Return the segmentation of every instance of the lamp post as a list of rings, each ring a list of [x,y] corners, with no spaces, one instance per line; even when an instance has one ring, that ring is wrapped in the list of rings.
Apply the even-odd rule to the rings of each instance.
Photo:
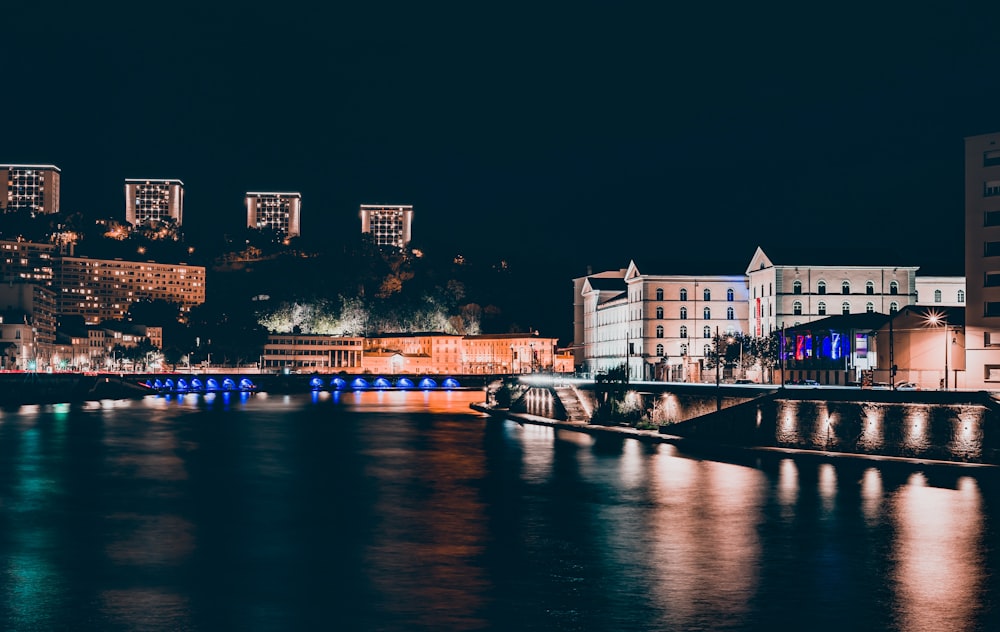
[[[514,346],[512,343],[510,346],[511,356],[511,360],[510,369],[512,376],[514,373]]]
[[[928,323],[935,326],[942,325],[945,334],[944,365],[944,375],[941,382],[942,390],[948,390],[948,369],[950,338],[949,329],[946,315],[933,312],[929,312],[926,317]]]

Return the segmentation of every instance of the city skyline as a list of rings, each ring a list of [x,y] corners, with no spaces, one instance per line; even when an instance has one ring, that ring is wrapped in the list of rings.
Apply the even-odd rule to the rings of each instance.
[[[253,4],[231,14],[223,7],[161,15],[164,37],[144,37],[121,27],[146,15],[67,7],[36,23],[31,6],[12,8],[19,27],[3,45],[53,69],[30,98],[7,103],[14,113],[46,124],[11,126],[0,160],[60,165],[64,210],[112,216],[121,213],[121,179],[134,174],[167,174],[185,181],[185,227],[194,232],[223,232],[244,222],[243,192],[254,190],[300,191],[310,202],[302,217],[302,234],[332,230],[355,218],[359,204],[387,200],[412,204],[421,211],[414,227],[415,246],[482,257],[520,255],[556,261],[574,275],[625,264],[635,251],[669,251],[670,256],[699,258],[736,250],[735,258],[772,239],[896,249],[903,264],[961,274],[964,137],[1000,129],[989,70],[987,21],[975,16],[870,10],[863,15],[795,15],[731,7],[723,19],[702,9],[555,5],[535,9],[528,21],[515,10],[486,15],[393,6],[323,10],[275,15]],[[265,23],[297,35],[287,47],[255,47],[240,38]],[[140,87],[151,76],[171,77],[150,96]]]

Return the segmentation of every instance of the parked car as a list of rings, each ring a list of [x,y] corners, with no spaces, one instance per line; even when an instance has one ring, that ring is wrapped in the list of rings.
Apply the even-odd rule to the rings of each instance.
[[[740,378],[742,379],[736,379],[733,383],[739,385],[744,384],[754,384],[753,380]]]
[[[896,384],[896,390],[905,391],[913,391],[920,390],[918,386],[911,382],[907,382],[903,381],[905,382],[900,382]]]
[[[872,390],[891,390],[891,384],[884,382],[875,382],[872,386]]]

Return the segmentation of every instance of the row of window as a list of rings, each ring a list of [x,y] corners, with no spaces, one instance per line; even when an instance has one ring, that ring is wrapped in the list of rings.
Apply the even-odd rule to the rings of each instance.
[[[679,311],[679,319],[684,320],[688,319],[688,311],[686,307],[681,307]],[[735,313],[734,308],[728,307],[726,311],[726,320],[732,320],[735,318]],[[657,306],[655,313],[657,319],[664,319],[664,307]],[[711,308],[705,307],[703,310],[703,320],[711,320]]]
[[[817,282],[817,293],[822,295],[827,293],[827,284],[823,279]],[[875,282],[868,280],[865,286],[865,293],[868,295],[875,295]],[[896,295],[899,291],[899,283],[894,280],[889,283],[889,294]],[[793,283],[792,294],[802,294],[802,281],[796,280]],[[851,294],[851,283],[845,279],[841,285],[842,294]]]
[[[658,325],[655,330],[655,338],[664,338],[665,329],[662,325]],[[679,338],[688,338],[688,330],[687,326],[682,325],[679,330]],[[711,327],[707,325],[703,327],[703,338],[711,338]],[[730,327],[726,329],[726,335],[733,335],[735,332],[735,328]]]
[[[655,291],[655,296],[656,300],[660,301],[664,300],[664,288],[657,288]],[[681,288],[679,291],[679,300],[684,301],[688,300],[688,292],[686,288]],[[734,301],[735,295],[734,290],[730,288],[726,292],[726,301]],[[711,301],[711,290],[707,288],[703,290],[703,301]]]
[[[794,301],[792,307],[793,315],[803,315],[803,304],[799,301]],[[827,315],[827,304],[821,300],[817,305],[817,314],[821,316]],[[850,308],[850,302],[844,301],[842,304],[842,314],[846,315],[851,313]],[[889,313],[896,313],[899,309],[899,304],[894,301],[889,304]],[[874,303],[867,301],[865,311],[868,313],[874,313]]]

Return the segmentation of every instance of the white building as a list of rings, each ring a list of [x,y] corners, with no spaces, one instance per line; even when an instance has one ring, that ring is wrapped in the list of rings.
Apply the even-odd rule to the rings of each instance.
[[[966,307],[966,278],[961,276],[916,276],[917,305],[949,307]]]
[[[840,250],[828,252],[819,249],[795,250],[769,247],[768,253],[758,246],[746,270],[749,286],[750,335],[766,336],[774,331],[838,314],[877,313],[890,314],[917,302],[916,266],[901,266],[893,262],[881,263],[870,262],[871,253]]]
[[[585,371],[594,374],[605,373],[627,365],[629,379],[649,380],[659,375],[672,380],[701,380],[701,372],[714,358],[716,336],[746,333],[748,300],[745,275],[644,274],[633,260],[621,279],[614,273],[606,276],[602,273],[584,278],[580,284],[583,310],[582,339],[575,342],[583,350]]]

